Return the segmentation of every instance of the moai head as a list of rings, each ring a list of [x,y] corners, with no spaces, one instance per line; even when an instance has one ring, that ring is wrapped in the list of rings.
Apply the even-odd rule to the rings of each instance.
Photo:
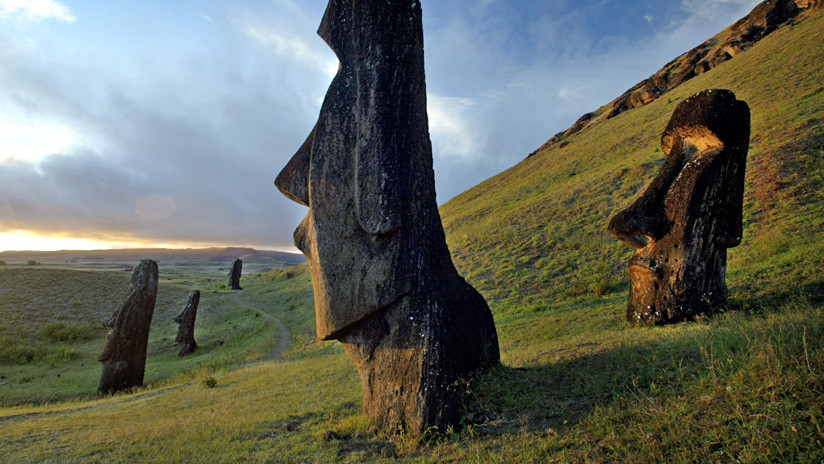
[[[142,385],[145,367],[148,337],[156,299],[158,284],[158,266],[153,260],[141,260],[134,269],[130,279],[130,289],[125,299],[106,323],[112,330],[108,333],[106,346],[98,359],[104,364],[98,391],[103,394]]]
[[[750,130],[750,112],[747,104],[737,100],[732,92],[727,90],[706,90],[687,99],[678,105],[662,137],[662,147],[667,159],[660,172],[647,189],[631,206],[615,215],[609,223],[609,231],[622,241],[638,249],[628,264],[630,287],[627,317],[632,324],[664,324],[691,318],[726,302],[726,250],[739,244],[742,238],[742,210],[746,161]]]
[[[295,232],[295,244],[306,256],[310,266],[314,291],[318,338],[337,339],[379,310],[396,302],[415,285],[410,267],[414,265],[416,245],[443,236],[434,199],[434,182],[426,111],[420,2],[412,0],[366,1],[330,0],[318,33],[339,57],[340,68],[329,88],[316,125],[306,141],[276,179],[275,184],[289,198],[310,208],[309,213]],[[429,223],[436,220],[438,231],[428,234]],[[434,244],[438,251],[446,247]]]
[[[200,297],[200,290],[194,290],[189,293],[187,304],[179,315],[173,320],[179,324],[178,332],[175,341],[181,344],[179,352],[179,356],[185,356],[194,352],[197,347],[197,344],[194,339],[194,328]]]
[[[434,175],[426,109],[421,8],[418,0],[330,0],[319,33],[340,59],[340,68],[329,88],[314,130],[274,182],[286,196],[310,208],[307,216],[295,232],[295,243],[307,258],[312,273],[318,336],[322,339],[339,339],[357,365],[362,384],[364,411],[375,426],[397,431],[400,423],[411,434],[454,426],[459,422],[464,389],[459,388],[480,369],[499,363],[498,343],[492,315],[482,296],[457,273],[449,255],[435,197]]]
[[[235,258],[232,263],[229,276],[229,288],[233,290],[242,290],[239,283],[241,278],[242,272],[242,260],[238,258]]]

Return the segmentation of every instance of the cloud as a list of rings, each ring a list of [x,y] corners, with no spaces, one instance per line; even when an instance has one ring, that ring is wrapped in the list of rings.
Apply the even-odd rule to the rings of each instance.
[[[38,148],[27,158],[6,159],[10,140],[0,140],[0,231],[32,230],[77,236],[123,237],[164,242],[232,243],[271,247],[291,246],[292,232],[307,210],[282,196],[272,185],[275,177],[311,130],[338,60],[316,33],[326,0],[273,0],[265,2],[224,2],[189,12],[190,22],[153,30],[153,40],[164,45],[163,52],[120,30],[150,19],[131,16],[155,12],[141,7],[120,18],[108,15],[101,33],[107,49],[83,45],[82,53],[59,54],[72,46],[39,30],[33,42],[26,37],[0,37],[0,139],[53,128],[60,142]],[[424,3],[428,104],[438,198],[442,202],[513,165],[583,114],[604,104],[675,57],[731,23],[747,2],[724,2],[717,17],[698,17],[708,2],[689,4],[696,12],[684,11],[682,2],[663,3],[637,0],[623,17],[611,2],[456,0]],[[657,19],[652,28],[638,12],[654,11]]]
[[[260,10],[236,9],[230,13],[229,19],[234,28],[280,57],[289,60],[300,67],[323,71],[329,79],[337,72],[338,61],[331,49],[314,33],[321,18],[310,19],[297,4],[289,0],[272,0],[272,8]]]
[[[0,57],[0,107],[14,116],[13,124],[22,120],[45,121],[78,135],[69,146],[48,147],[52,154],[38,159],[0,161],[0,232],[26,230],[78,236],[125,237],[162,242],[234,243],[265,247],[292,246],[292,232],[306,210],[279,194],[273,184],[274,178],[305,138],[317,115],[317,101],[328,85],[328,78],[305,62],[297,63],[277,54],[263,52],[241,30],[220,28],[225,47],[185,50],[185,56],[173,54],[148,60],[138,52],[128,56],[138,69],[110,66],[90,49],[81,56],[73,55],[66,59],[50,54],[48,41],[37,47],[23,47],[14,54]],[[210,11],[219,27],[231,24]]]
[[[268,47],[278,55],[288,58],[310,68],[327,71],[331,69],[337,69],[337,62],[329,59],[328,55],[320,53],[315,47],[308,46],[305,42],[299,39],[282,34],[275,30],[266,27],[262,27],[249,24],[239,24],[241,30],[262,45]]]
[[[761,0],[682,0],[681,5],[682,9],[690,13],[692,17],[697,17],[704,18],[714,16],[719,16],[719,12],[725,12],[731,10],[746,10],[747,12],[756,6]]]
[[[174,199],[167,195],[150,195],[136,201],[135,212],[140,216],[148,220],[153,221],[170,218],[177,210],[177,205]]]
[[[39,21],[51,19],[63,22],[73,22],[77,19],[72,14],[68,7],[54,0],[0,0],[0,18],[15,18],[30,21]]]
[[[758,0],[687,0],[669,3],[640,0],[622,2],[588,1],[571,4],[558,1],[534,2],[515,0],[508,2],[488,2],[482,0],[471,2],[481,17],[457,13],[461,6],[449,3],[428,4],[429,16],[425,17],[427,74],[427,84],[431,95],[429,106],[438,194],[441,202],[519,162],[553,135],[567,128],[582,115],[607,103],[638,82],[651,75],[673,58],[702,42],[749,12]],[[643,16],[639,11],[655,11],[655,18]],[[472,105],[459,105],[463,101],[471,101]]]
[[[467,98],[444,97],[429,94],[427,98],[427,108],[432,141],[436,151],[443,157],[456,157],[465,159],[478,156],[475,137],[464,114],[475,105],[475,101]]]
[[[79,138],[77,134],[64,124],[50,122],[38,119],[13,117],[13,116],[0,114],[0,161],[11,159],[33,161],[38,161],[47,155],[56,153],[70,148],[79,142]]]

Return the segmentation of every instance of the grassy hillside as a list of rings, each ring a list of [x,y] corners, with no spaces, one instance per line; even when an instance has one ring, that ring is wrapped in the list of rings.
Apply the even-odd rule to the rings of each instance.
[[[474,188],[441,207],[449,244],[460,271],[486,296],[496,316],[504,364],[475,385],[464,428],[416,449],[402,434],[393,442],[368,430],[360,411],[360,387],[356,369],[338,344],[313,340],[311,292],[305,266],[250,277],[227,305],[262,314],[287,329],[290,345],[277,359],[237,370],[203,371],[134,394],[0,409],[0,462],[518,462],[821,462],[824,458],[824,236],[822,181],[824,170],[824,13],[796,25],[779,30],[746,52],[683,85],[662,98],[570,137],[566,147],[553,146]],[[657,142],[676,103],[703,88],[730,88],[753,109],[753,132],[747,176],[744,243],[729,254],[730,310],[713,318],[666,327],[632,328],[622,320],[628,291],[624,265],[633,251],[607,234],[605,225],[612,214],[628,204],[657,173],[663,157]],[[202,375],[215,375],[217,387],[205,389],[197,380]],[[216,348],[203,359],[218,359],[223,351]]]
[[[22,268],[0,268],[0,397],[0,405],[50,401],[94,394],[100,377],[101,365],[97,359],[105,344],[107,329],[100,324],[122,301],[128,290],[129,271],[81,271],[36,267]],[[227,290],[222,276],[197,275],[186,269],[161,268],[158,296],[152,322],[145,382],[154,386],[174,380],[189,380],[205,373],[241,366],[272,351],[277,344],[278,326],[245,306],[242,296]],[[196,329],[196,338],[199,348],[194,355],[178,360],[175,339],[178,324],[172,320],[184,308],[191,289],[202,289]]]

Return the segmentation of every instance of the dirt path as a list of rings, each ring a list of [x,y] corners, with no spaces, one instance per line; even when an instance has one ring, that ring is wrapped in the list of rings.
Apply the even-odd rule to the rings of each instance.
[[[278,359],[289,347],[291,343],[291,336],[288,330],[279,319],[253,306],[251,306],[240,301],[239,300],[240,294],[235,294],[232,299],[234,303],[243,308],[256,313],[274,322],[279,328],[277,344],[274,350],[270,353],[262,358],[262,360],[269,361]]]
[[[36,417],[47,417],[74,413],[94,409],[103,409],[135,401],[154,397],[191,385],[197,382],[189,382],[184,384],[166,387],[133,395],[126,396],[117,400],[104,403],[57,411],[48,411],[16,414],[5,416],[0,416],[0,424],[13,421],[18,421]],[[291,344],[291,336],[288,330],[279,319],[251,305],[241,302],[239,294],[234,294],[231,299],[236,305],[260,315],[275,323],[279,330],[277,343],[275,349],[258,361],[271,361],[279,359]],[[225,372],[230,373],[249,366],[250,363]]]

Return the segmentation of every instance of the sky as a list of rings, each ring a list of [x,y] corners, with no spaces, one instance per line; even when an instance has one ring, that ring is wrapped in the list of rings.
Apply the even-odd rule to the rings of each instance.
[[[327,2],[322,0],[0,0],[0,249],[82,249],[151,246],[175,247],[246,246],[268,249],[292,249],[292,233],[307,209],[285,198],[273,187],[273,180],[308,135],[338,64],[334,55],[316,33]],[[514,165],[585,113],[607,103],[669,62],[747,14],[759,2],[752,0],[422,0],[428,107],[438,204]]]

